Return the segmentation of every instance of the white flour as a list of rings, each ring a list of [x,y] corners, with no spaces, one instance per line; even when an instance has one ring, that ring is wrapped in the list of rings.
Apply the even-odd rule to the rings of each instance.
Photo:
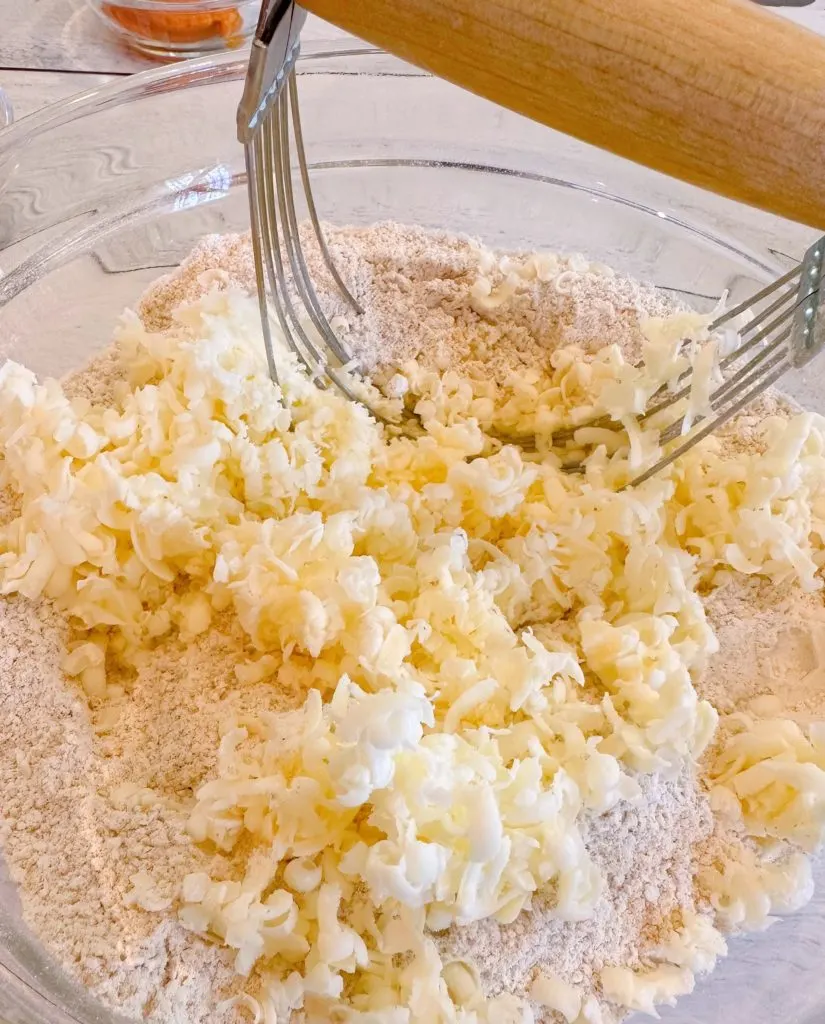
[[[183,871],[214,868],[213,860],[192,846],[185,832],[185,809],[158,810],[115,798],[111,791],[126,778],[140,787],[153,778],[167,795],[184,794],[187,772],[198,779],[211,765],[217,740],[208,715],[196,716],[199,701],[216,717],[222,709],[217,692],[231,673],[230,658],[222,659],[215,650],[185,654],[176,664],[169,652],[158,652],[142,675],[124,705],[119,727],[98,735],[85,700],[60,670],[67,630],[59,614],[16,597],[0,602],[0,701],[3,741],[0,745],[0,842],[12,876],[20,888],[26,921],[67,968],[102,998],[128,1015],[151,1015],[175,1023],[205,1019],[215,1004],[215,990],[236,985],[230,956],[193,938],[172,921],[165,922],[125,903],[133,875],[144,869],[173,886]]]
[[[250,655],[241,632],[228,618],[195,642],[167,641],[122,674],[123,694],[91,707],[59,668],[67,627],[50,607],[0,599],[0,839],[23,900],[25,918],[62,963],[104,1001],[140,1018],[184,1024],[217,1019],[216,1001],[255,984],[235,976],[227,953],[192,936],[167,917],[127,905],[133,874],[147,870],[156,882],[159,904],[173,900],[175,883],[188,871],[206,870],[214,877],[233,877],[233,861],[194,848],[184,830],[193,790],[213,771],[220,725],[232,717],[290,705],[302,697],[271,681],[239,685],[233,667]],[[468,292],[479,271],[478,248],[467,240],[388,224],[332,233],[329,244],[347,282],[369,312],[358,327],[343,305],[336,308],[352,325],[348,341],[365,366],[380,368],[416,356],[433,365],[501,375],[526,366],[540,370],[559,345],[577,343],[587,352],[614,341],[632,355],[638,351],[642,313],[662,315],[674,307],[652,290],[576,262],[564,264],[552,281],[537,282],[491,313],[478,313]],[[692,881],[696,852],[711,832],[710,812],[693,775],[674,781],[646,778],[639,807],[624,806],[587,823],[587,846],[609,883],[593,919],[575,924],[550,920],[543,902],[508,928],[485,922],[439,938],[445,952],[476,960],[488,993],[522,988],[537,964],[584,987],[604,963],[638,964],[695,901]],[[825,710],[825,618],[820,597],[776,590],[737,578],[706,601],[722,644],[699,686],[724,711],[781,689],[787,710],[811,716]],[[247,239],[207,239],[177,274],[151,289],[140,310],[148,325],[162,330],[174,305],[202,293],[213,270],[250,286],[255,279]],[[72,393],[106,399],[119,373],[109,354],[72,382]],[[168,800],[163,808],[141,808],[139,790],[147,786]],[[0,523],[14,515],[14,498],[0,493]],[[323,279],[316,252],[309,252],[314,273]]]
[[[752,708],[758,712],[805,721],[820,719],[825,711],[825,611],[821,593],[807,594],[794,582],[779,588],[758,578],[734,577],[729,584],[715,591],[705,602],[708,615],[720,641],[721,648],[696,688],[723,713]]]
[[[382,223],[366,228],[330,229],[328,246],[344,281],[365,310],[362,318],[355,314],[335,289],[311,232],[301,233],[309,267],[329,316],[336,316],[338,330],[365,372],[378,372],[413,359],[440,370],[459,369],[466,375],[492,376],[502,382],[509,373],[545,369],[555,348],[576,344],[589,354],[613,342],[635,359],[642,341],[640,322],[645,315],[663,316],[674,311],[676,304],[653,289],[577,257],[562,259],[549,280],[528,282],[506,304],[490,309],[473,299],[472,287],[481,275],[498,286],[505,276],[497,266],[483,271],[480,245],[467,238],[391,223]],[[244,235],[205,238],[179,272],[150,289],[140,311],[150,326],[162,328],[181,298],[202,293],[211,278],[198,279],[205,271],[222,270],[251,290],[256,286],[250,247]]]

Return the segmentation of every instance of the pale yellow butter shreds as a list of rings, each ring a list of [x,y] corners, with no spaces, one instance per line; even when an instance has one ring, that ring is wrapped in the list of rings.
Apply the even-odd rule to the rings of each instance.
[[[0,591],[58,601],[80,628],[65,665],[93,698],[106,691],[105,664],[176,630],[198,636],[217,613],[233,610],[259,656],[239,671],[252,679],[294,665],[310,692],[303,710],[238,722],[222,739],[216,777],[200,787],[188,826],[194,841],[250,849],[244,879],[233,882],[193,873],[181,879],[178,902],[181,923],[236,950],[237,971],[266,970],[263,1006],[272,1021],[302,1008],[310,1021],[357,1020],[379,1024],[528,1021],[542,1004],[582,1024],[598,1024],[598,1005],[554,979],[535,980],[530,1001],[509,995],[485,1002],[470,970],[443,964],[429,932],[486,918],[512,922],[538,891],[553,890],[559,918],[575,921],[592,913],[603,883],[581,836],[581,817],[635,799],[638,772],[674,776],[701,756],[716,733],[716,713],[695,691],[692,678],[716,647],[696,587],[729,568],[818,588],[825,506],[825,436],[821,419],[807,414],[765,422],[765,450],[723,458],[712,440],[639,489],[618,487],[658,453],[658,437],[635,420],[652,393],[686,366],[680,339],[703,330],[698,318],[649,325],[646,370],[631,366],[612,348],[587,361],[560,349],[543,403],[544,426],[607,411],[624,421],[631,444],[594,452],[582,477],[565,474],[552,454],[541,460],[489,442],[474,415],[490,408],[458,379],[408,370],[428,432],[418,439],[393,437],[361,407],[312,385],[283,359],[283,396],[267,377],[255,301],[233,290],[214,290],[180,312],[172,329],[152,335],[132,316],[121,325],[120,345],[132,378],[106,407],[92,405],[8,362],[0,371],[0,483],[21,495],[20,513],[0,534]],[[740,734],[733,728],[712,766],[716,803],[751,833],[815,847],[825,827],[824,768],[819,730]],[[607,966],[600,977],[604,996],[619,1006],[647,1010],[692,989],[694,974],[710,969],[725,945],[709,916],[685,918],[643,971]],[[761,887],[764,915],[808,886],[804,858],[772,871],[757,858],[745,882],[718,881],[729,908],[747,885]],[[150,910],[158,904],[150,876],[140,875],[129,898]],[[515,405],[507,422],[527,431],[537,419]],[[573,633],[562,641],[551,627],[564,616]]]

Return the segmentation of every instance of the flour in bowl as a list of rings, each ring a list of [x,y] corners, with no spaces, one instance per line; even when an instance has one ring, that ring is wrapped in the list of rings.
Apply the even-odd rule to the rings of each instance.
[[[486,423],[523,421],[536,394],[548,410],[590,408],[649,349],[691,318],[655,292],[577,257],[490,253],[470,240],[387,224],[330,233],[335,258],[367,313],[358,319],[338,305],[311,252],[323,296],[358,360],[381,381],[406,380],[426,427],[421,438],[395,437],[359,406],[309,383],[282,352],[284,397],[266,375],[246,237],[208,238],[121,323],[115,349],[59,388],[10,363],[0,369],[0,591],[0,837],[28,924],[74,977],[110,1006],[159,1023],[257,1017],[314,1021],[609,1024],[687,994],[726,950],[725,935],[763,927],[770,911],[798,908],[810,894],[809,858],[825,829],[819,627],[825,524],[825,433],[822,422],[770,397],[761,423],[745,417],[639,489],[617,489],[633,452],[594,452],[581,478],[483,436]],[[769,646],[777,670],[753,681]]]

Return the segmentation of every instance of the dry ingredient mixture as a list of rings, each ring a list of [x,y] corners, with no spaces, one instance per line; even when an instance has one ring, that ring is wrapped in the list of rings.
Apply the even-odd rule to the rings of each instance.
[[[330,232],[330,250],[366,314],[358,319],[338,298],[307,238],[322,297],[361,367],[425,419],[426,438],[394,438],[357,407],[287,371],[288,406],[265,377],[247,237],[206,238],[176,274],[157,283],[120,327],[116,346],[60,387],[9,363],[0,370],[0,636],[0,842],[29,925],[75,977],[120,1012],[164,1023],[249,1019],[314,1021],[610,1024],[686,993],[726,950],[724,934],[762,927],[771,911],[791,911],[811,897],[809,855],[821,842],[825,817],[825,612],[820,591],[825,503],[825,424],[773,397],[635,493],[614,486],[658,450],[655,435],[635,426],[629,396],[650,393],[684,368],[681,338],[702,335],[702,321],[647,288],[576,257],[492,254],[468,239],[383,224]],[[577,422],[606,409],[623,421],[634,444],[592,454],[584,479],[562,473],[553,461],[488,442],[477,425],[537,426],[536,409]]]

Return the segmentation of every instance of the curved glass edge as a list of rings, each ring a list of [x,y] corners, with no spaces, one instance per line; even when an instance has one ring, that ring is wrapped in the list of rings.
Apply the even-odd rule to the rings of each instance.
[[[85,91],[33,113],[0,132],[0,160],[7,158],[49,132],[142,99],[166,95],[191,88],[238,83],[239,89],[247,69],[247,50],[213,54],[149,70]],[[304,43],[298,63],[298,73],[312,74],[325,72],[411,78],[431,78],[430,74],[349,35],[342,38]],[[737,250],[752,263],[779,273],[788,262],[767,247],[743,245],[729,225],[723,240],[726,247]],[[699,234],[707,234],[706,226],[693,218],[694,201],[676,202],[674,212],[678,211],[680,224]],[[606,188],[603,193],[609,199],[619,198]],[[644,194],[637,194],[632,198],[644,205]],[[720,232],[711,230],[710,234],[719,242]],[[511,171],[518,173],[518,167],[510,167]],[[604,154],[609,159],[620,159]]]
[[[10,98],[0,87],[0,132],[9,127],[12,123],[14,118],[13,113],[13,109]]]
[[[67,99],[47,106],[21,119],[0,137],[0,156],[23,145],[38,135],[76,120],[136,100],[188,88],[242,80],[246,73],[248,61],[248,47],[238,51],[205,56],[141,72],[76,94]],[[381,57],[396,69],[394,73],[427,75],[379,49],[350,38],[305,45],[299,57],[299,65],[328,58]],[[384,73],[393,72],[385,66]]]

